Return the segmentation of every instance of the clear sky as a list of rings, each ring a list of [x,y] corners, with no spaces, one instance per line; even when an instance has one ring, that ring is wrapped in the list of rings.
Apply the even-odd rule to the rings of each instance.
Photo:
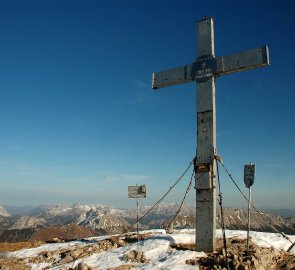
[[[195,62],[196,56],[196,22],[205,15],[215,17],[215,53],[219,56],[268,45],[270,49],[271,66],[221,77],[217,79],[216,90],[217,112],[217,140],[218,154],[222,156],[225,164],[246,193],[243,182],[243,165],[253,161],[256,165],[257,178],[253,188],[253,201],[259,207],[294,208],[295,179],[295,127],[294,123],[295,109],[294,53],[295,1],[239,1],[110,0],[18,0],[0,0],[0,205],[32,205],[82,202],[107,204],[119,207],[132,206],[135,202],[127,198],[127,185],[146,184],[148,188],[148,197],[139,203],[152,205],[175,181],[195,155],[196,135],[196,107],[195,82],[162,89],[156,92],[151,89],[151,73]],[[225,204],[229,206],[247,206],[223,172],[221,182]],[[190,172],[165,202],[180,202],[190,178]],[[194,190],[190,190],[189,202],[194,202]]]

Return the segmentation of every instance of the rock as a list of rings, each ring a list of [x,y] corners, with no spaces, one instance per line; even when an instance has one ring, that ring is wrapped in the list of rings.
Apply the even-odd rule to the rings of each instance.
[[[144,256],[143,252],[138,250],[132,250],[132,251],[122,257],[125,259],[125,260],[134,262],[143,263],[148,262],[148,261]]]
[[[71,258],[72,256],[75,260],[76,259],[83,253],[83,249],[81,248],[77,248],[79,249],[76,249],[70,252]]]
[[[259,247],[251,242],[251,250],[247,251],[245,245],[242,240],[237,241],[231,241],[227,249],[228,261],[229,266],[229,270],[253,270],[278,269],[295,270],[295,255],[284,251],[279,251],[274,249]],[[226,258],[222,254],[222,248],[215,253],[210,253],[205,257],[188,260],[187,259],[186,263],[192,265],[199,265],[199,270],[216,269],[227,269],[226,264]]]
[[[76,270],[90,270],[91,268],[86,264],[81,262],[73,269]]]
[[[106,270],[128,270],[132,268],[134,266],[130,265],[123,265],[113,268],[109,268]]]

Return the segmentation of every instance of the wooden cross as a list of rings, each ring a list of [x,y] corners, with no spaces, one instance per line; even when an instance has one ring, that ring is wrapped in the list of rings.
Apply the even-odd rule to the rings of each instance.
[[[267,46],[238,53],[227,56],[215,57],[214,46],[214,27],[213,18],[205,17],[197,23],[197,38],[198,42],[196,50],[198,57],[194,63],[162,72],[153,73],[152,84],[152,88],[155,90],[163,87],[195,81],[197,82],[197,148],[195,169],[196,207],[196,250],[199,251],[211,252],[215,251],[216,221],[216,131],[215,84],[215,77],[250,69],[269,65],[269,55]]]

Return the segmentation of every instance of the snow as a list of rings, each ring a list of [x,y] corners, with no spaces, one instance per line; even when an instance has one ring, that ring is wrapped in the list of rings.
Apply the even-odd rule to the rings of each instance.
[[[38,256],[39,253],[45,251],[52,251],[67,248],[73,247],[73,248],[78,245],[82,246],[85,245],[86,245],[86,243],[81,241],[73,241],[71,242],[65,243],[45,244],[35,248],[25,249],[20,250],[18,251],[10,252],[5,255],[8,257],[14,257],[23,258],[30,257],[34,257]]]
[[[31,270],[40,270],[47,269],[45,268],[51,265],[47,263],[39,263],[41,264],[36,265],[38,264],[30,264],[31,268]]]
[[[152,236],[138,243],[104,252],[92,254],[91,256],[74,261],[74,262],[49,268],[50,269],[59,270],[65,267],[75,267],[80,261],[98,269],[104,270],[129,263],[122,258],[132,250],[139,250],[143,252],[145,257],[150,262],[144,263],[131,263],[137,266],[132,269],[151,270],[178,270],[182,269],[186,270],[195,269],[199,267],[185,264],[186,260],[198,257],[205,257],[206,253],[186,250],[179,250],[170,248],[170,245],[183,244],[193,244],[195,240],[195,234],[194,230],[187,229],[183,230],[175,230],[170,234],[166,234],[165,230],[155,230],[143,231],[146,233],[152,233]],[[91,244],[91,241],[96,241],[108,238],[108,236],[102,237],[89,238],[89,242],[75,241],[67,243],[51,244],[45,244],[39,247],[12,252],[6,254],[11,257],[17,257],[21,258],[37,256],[40,251],[51,251],[64,248],[73,248],[77,245],[81,246]],[[272,247],[279,249],[287,250],[290,245],[289,241],[279,234],[275,233],[267,233],[250,231],[250,235],[253,242],[260,246],[269,248]],[[242,239],[246,239],[247,231],[226,230],[226,234],[227,238],[236,237]],[[31,264],[32,270],[41,270],[50,265],[42,263],[43,264]],[[222,230],[217,230],[217,237],[222,238]],[[295,241],[295,235],[293,236],[287,236],[293,241]],[[290,252],[295,253],[295,248]]]
[[[273,248],[281,250],[287,250],[291,245],[291,243],[280,234],[276,233],[267,233],[252,231],[250,231],[250,238],[251,236],[253,242],[259,246],[267,248],[273,247]],[[232,237],[236,237],[240,239],[246,239],[247,237],[247,232],[245,231],[233,230],[226,230],[226,237],[228,238]],[[288,235],[288,238],[293,242],[295,242],[295,235],[291,236],[292,235]],[[217,230],[217,237],[220,238],[222,237],[222,233],[221,230]],[[294,246],[290,252],[295,253],[295,248]]]

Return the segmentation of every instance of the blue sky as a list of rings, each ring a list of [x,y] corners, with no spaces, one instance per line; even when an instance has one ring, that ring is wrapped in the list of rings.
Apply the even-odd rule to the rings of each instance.
[[[196,136],[196,107],[195,82],[162,89],[156,92],[151,89],[151,73],[191,63],[196,59],[196,35],[195,22],[205,15],[215,17],[215,53],[219,56],[269,45],[271,66],[221,77],[217,79],[216,89],[217,111],[217,148],[226,165],[246,193],[243,182],[243,165],[253,161],[256,165],[257,178],[253,188],[253,201],[259,207],[294,208],[295,149],[293,140],[295,136],[294,117],[295,82],[293,77],[294,61],[294,1],[221,1],[99,0],[93,1],[59,0],[31,1],[1,0],[0,17],[0,191],[0,205],[33,205],[59,203],[71,204],[75,202],[108,204],[118,207],[132,206],[135,202],[127,198],[127,185],[146,184],[148,188],[148,199],[141,200],[140,204],[151,204],[163,195],[182,172],[195,154]],[[221,181],[225,204],[229,206],[246,206],[246,202],[242,199],[223,172]],[[189,180],[190,172],[165,202],[180,202]],[[189,202],[194,202],[194,190],[190,190]]]

